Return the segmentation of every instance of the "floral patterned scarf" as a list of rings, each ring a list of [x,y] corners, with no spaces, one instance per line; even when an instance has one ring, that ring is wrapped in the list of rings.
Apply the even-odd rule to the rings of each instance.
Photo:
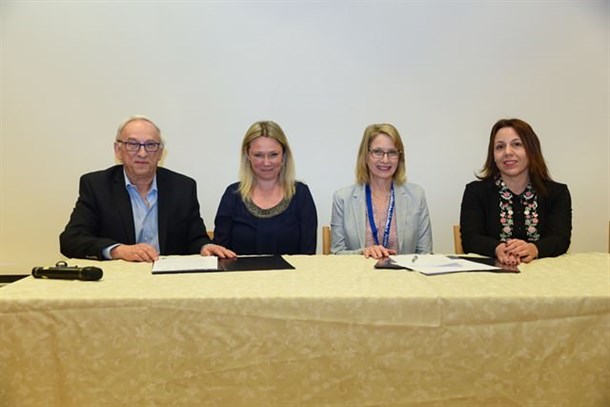
[[[512,237],[514,225],[513,214],[513,194],[505,183],[501,177],[497,177],[495,182],[499,189],[500,203],[500,222],[502,226],[500,236],[500,240],[505,242]],[[521,203],[524,209],[525,225],[528,242],[538,241],[540,237],[537,226],[539,221],[537,207],[538,209],[537,195],[530,181],[521,197]]]

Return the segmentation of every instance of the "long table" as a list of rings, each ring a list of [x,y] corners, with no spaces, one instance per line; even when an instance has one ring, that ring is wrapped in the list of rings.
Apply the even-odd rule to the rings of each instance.
[[[284,256],[296,270],[152,275],[150,265],[121,262],[73,261],[80,266],[94,265],[104,268],[104,278],[97,282],[66,281],[26,278],[0,289],[0,406],[368,406],[415,405],[598,406],[610,404],[610,254],[585,253],[538,260],[520,267],[521,274],[478,272],[428,276],[404,270],[375,270],[374,261],[358,256]]]

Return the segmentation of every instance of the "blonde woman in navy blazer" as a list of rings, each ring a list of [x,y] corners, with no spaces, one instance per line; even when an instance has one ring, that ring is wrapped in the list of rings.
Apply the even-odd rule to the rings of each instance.
[[[424,192],[420,186],[406,182],[406,169],[403,143],[397,130],[392,124],[375,124],[367,127],[364,133],[359,150],[356,168],[357,183],[334,192],[331,222],[332,238],[331,252],[335,254],[362,254],[366,257],[380,258],[395,254],[420,253],[432,253],[432,235],[430,219]]]

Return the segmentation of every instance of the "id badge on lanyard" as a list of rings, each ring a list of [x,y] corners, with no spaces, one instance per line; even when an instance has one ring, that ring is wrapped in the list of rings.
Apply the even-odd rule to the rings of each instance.
[[[368,184],[365,186],[367,210],[369,222],[372,234],[376,245],[379,245],[378,230],[374,220],[372,200],[370,187]],[[388,207],[388,215],[386,220],[383,238],[383,246],[387,248],[388,247],[389,237],[392,219],[395,203],[394,186],[392,182],[391,189],[390,199]]]

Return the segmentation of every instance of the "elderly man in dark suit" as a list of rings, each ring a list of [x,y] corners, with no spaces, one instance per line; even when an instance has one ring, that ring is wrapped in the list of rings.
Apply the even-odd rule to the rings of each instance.
[[[118,259],[150,262],[158,259],[159,255],[184,255],[188,254],[215,255],[219,257],[234,257],[235,253],[221,246],[214,245],[208,236],[200,211],[194,179],[157,166],[164,150],[159,128],[148,118],[141,116],[132,116],[123,122],[118,129],[114,147],[116,157],[122,164],[104,170],[83,175],[80,180],[79,196],[67,226],[60,236],[60,249],[65,256],[74,258],[107,259]]]

